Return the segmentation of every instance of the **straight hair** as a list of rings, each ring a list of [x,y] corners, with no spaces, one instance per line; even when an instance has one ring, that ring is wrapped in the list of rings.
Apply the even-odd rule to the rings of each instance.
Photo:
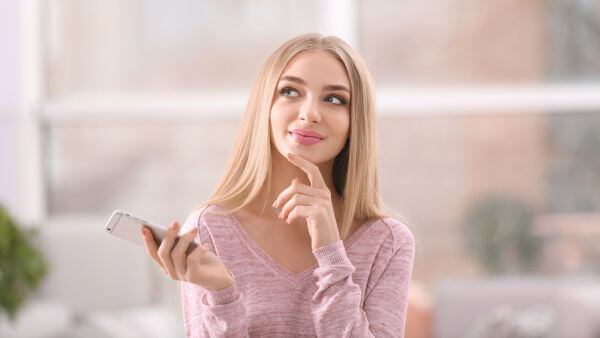
[[[258,74],[247,103],[232,151],[228,159],[223,175],[208,200],[197,206],[195,210],[214,204],[226,206],[231,213],[243,208],[256,198],[265,184],[267,197],[271,189],[272,164],[270,134],[270,113],[278,81],[284,68],[296,54],[306,51],[324,51],[329,53],[343,64],[350,80],[351,89],[350,112],[350,133],[344,147],[334,159],[332,177],[335,189],[343,199],[343,218],[337,222],[341,240],[347,239],[356,229],[352,229],[354,219],[362,222],[374,217],[384,217],[388,216],[381,206],[377,160],[378,154],[374,88],[370,73],[359,55],[339,37],[310,33],[290,39],[277,48],[265,61]],[[262,211],[267,207],[266,199]]]

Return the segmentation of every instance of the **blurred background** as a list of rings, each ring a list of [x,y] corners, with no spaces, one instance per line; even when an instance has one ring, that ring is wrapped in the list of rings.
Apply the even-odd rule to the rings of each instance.
[[[206,200],[220,177],[237,132],[243,109],[259,67],[274,49],[289,38],[308,32],[338,35],[362,55],[374,77],[377,94],[381,187],[388,211],[412,228],[417,244],[405,337],[600,337],[600,49],[600,0],[460,0],[384,1],[380,0],[238,1],[1,0],[0,9],[0,202],[20,228],[38,230],[32,242],[50,264],[46,277],[18,311],[15,323],[1,316],[0,336],[121,337],[183,337],[178,284],[162,274],[140,248],[102,233],[112,210],[123,209],[159,224],[185,220],[196,204]],[[2,251],[4,263],[15,254]]]

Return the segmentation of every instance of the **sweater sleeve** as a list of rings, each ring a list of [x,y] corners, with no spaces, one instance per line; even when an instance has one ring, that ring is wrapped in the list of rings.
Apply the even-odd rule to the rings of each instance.
[[[374,286],[367,293],[363,308],[361,308],[361,287],[352,280],[352,274],[356,270],[347,256],[342,240],[317,249],[313,251],[319,265],[315,271],[318,288],[311,301],[311,310],[317,337],[403,337],[404,333],[408,300],[408,292],[412,272],[415,242],[412,233],[407,229],[405,237],[392,253],[381,275]],[[386,262],[374,262],[379,265]]]
[[[186,337],[248,337],[246,309],[243,295],[240,291],[234,277],[234,284],[227,288],[216,291],[210,290],[189,282],[181,281],[180,285],[181,295],[181,302],[184,328]],[[200,220],[198,214],[192,213],[181,228],[180,233],[186,232],[195,226],[199,228],[198,236],[193,240],[197,245],[209,244],[212,252],[216,254],[213,241],[207,228]]]

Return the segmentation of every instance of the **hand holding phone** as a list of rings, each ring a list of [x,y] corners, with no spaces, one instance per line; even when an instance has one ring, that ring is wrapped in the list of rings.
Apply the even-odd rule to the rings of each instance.
[[[106,231],[117,236],[145,246],[147,252],[161,269],[174,280],[186,281],[214,291],[220,290],[231,286],[234,282],[233,276],[218,257],[209,250],[208,246],[203,245],[198,246],[192,241],[197,235],[198,228],[195,228],[178,237],[179,226],[178,222],[173,222],[168,229],[131,215],[120,210],[116,210],[105,226]]]
[[[159,248],[153,238],[151,233],[147,228],[142,229],[142,234],[147,252],[153,259],[163,270],[167,274],[174,280],[178,280],[190,282],[210,290],[217,291],[231,286],[234,282],[234,278],[219,258],[210,251],[207,246],[199,246],[189,254],[185,253],[187,247],[197,234],[198,228],[194,228],[183,235],[176,244],[175,241],[179,228],[178,222],[173,222],[167,230]]]
[[[150,222],[121,210],[115,210],[105,225],[105,231],[120,238],[124,239],[141,246],[145,246],[144,240],[140,236],[140,230],[145,226],[150,230],[157,244],[160,244],[164,237],[167,229],[166,227]],[[197,246],[193,241],[189,245],[188,253],[194,250]],[[180,236],[175,237],[175,244],[179,240]]]

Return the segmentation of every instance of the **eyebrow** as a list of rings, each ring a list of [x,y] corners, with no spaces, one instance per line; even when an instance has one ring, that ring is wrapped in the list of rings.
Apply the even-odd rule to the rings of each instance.
[[[350,90],[345,86],[341,85],[325,85],[324,87],[323,85],[323,90],[340,90],[348,92],[348,94],[350,94]],[[302,79],[298,77],[289,75],[282,77],[281,80],[287,80],[299,83],[305,85],[306,85],[306,82]]]

